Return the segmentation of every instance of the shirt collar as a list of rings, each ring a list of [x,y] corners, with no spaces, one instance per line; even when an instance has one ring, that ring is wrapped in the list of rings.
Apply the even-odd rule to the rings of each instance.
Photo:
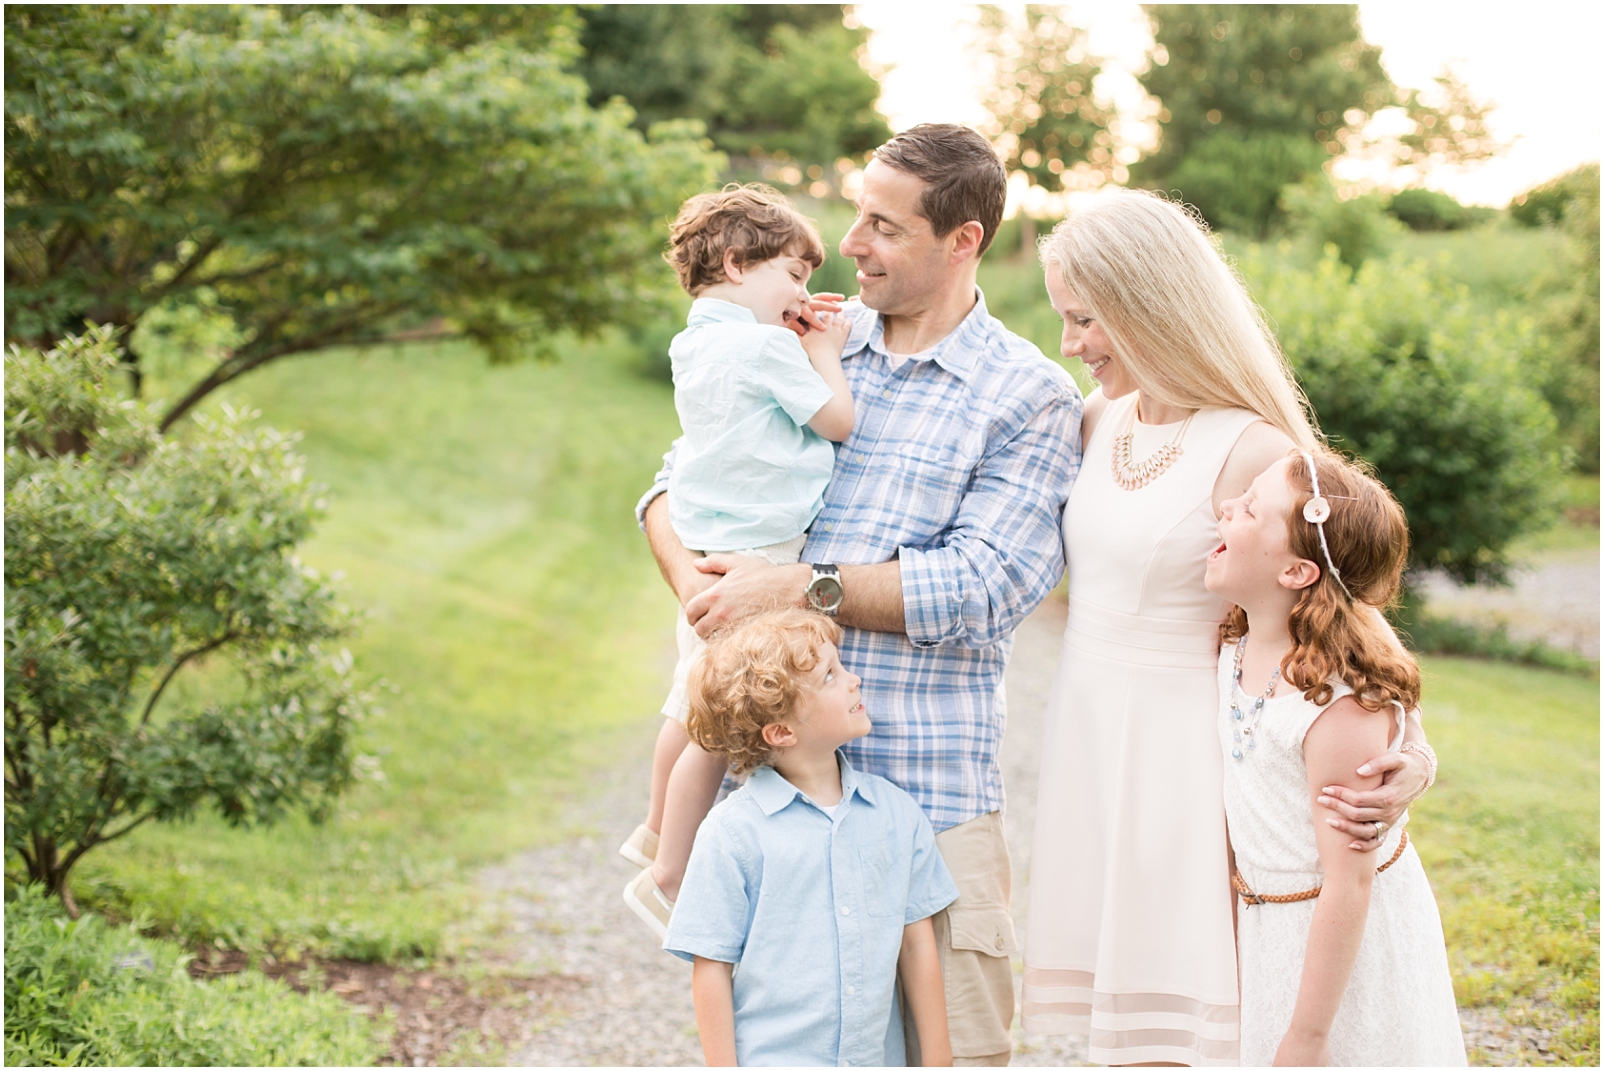
[[[782,810],[803,793],[788,781],[771,766],[763,766],[753,771],[746,783],[746,787],[766,816],[771,816]],[[872,787],[838,750],[836,754],[842,779],[842,802],[854,794],[871,806],[875,805]]]
[[[734,322],[757,323],[755,315],[750,309],[721,299],[709,298],[695,298],[687,318],[687,326],[695,326],[718,322]]]
[[[967,380],[980,363],[983,347],[967,341],[979,337],[989,331],[990,317],[982,291],[977,285],[975,305],[961,322],[932,349],[930,359],[961,379]],[[884,317],[860,305],[866,311],[856,318],[844,349],[845,355],[855,355],[866,349],[890,358],[884,343]]]

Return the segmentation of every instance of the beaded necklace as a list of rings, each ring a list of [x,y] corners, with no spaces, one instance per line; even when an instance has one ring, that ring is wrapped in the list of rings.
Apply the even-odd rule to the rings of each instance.
[[[1181,442],[1188,427],[1198,411],[1193,411],[1182,423],[1174,438],[1138,464],[1132,465],[1132,452],[1137,406],[1133,405],[1123,433],[1116,438],[1111,460],[1114,481],[1124,490],[1133,491],[1143,487],[1167,470],[1182,453]]]
[[[1280,675],[1279,664],[1272,673],[1265,691],[1252,704],[1247,713],[1253,715],[1250,722],[1235,698],[1240,691],[1241,673],[1241,661],[1247,638],[1245,634],[1238,642],[1233,659],[1231,706],[1231,718],[1234,723],[1232,757],[1237,760],[1243,759],[1245,751],[1256,750],[1256,740],[1254,735],[1264,704],[1273,692]]]

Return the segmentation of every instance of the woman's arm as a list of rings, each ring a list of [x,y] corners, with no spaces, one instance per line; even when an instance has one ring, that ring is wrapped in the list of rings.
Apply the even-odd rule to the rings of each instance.
[[[1396,824],[1410,804],[1424,794],[1430,780],[1431,763],[1419,752],[1401,753],[1383,751],[1356,769],[1359,775],[1381,774],[1383,783],[1373,792],[1356,792],[1337,784],[1327,786],[1322,803],[1337,814],[1326,813],[1325,819],[1337,829],[1354,838],[1351,846],[1363,851],[1372,851],[1379,847],[1383,838],[1376,834],[1375,822],[1380,821],[1390,827]],[[1404,730],[1404,742],[1427,743],[1418,708],[1408,712]],[[1370,608],[1380,633],[1402,650],[1395,632],[1378,609]]]
[[[1384,746],[1392,720],[1390,712],[1368,712],[1351,697],[1343,697],[1319,716],[1304,739],[1304,753],[1318,851],[1323,874],[1322,886],[1311,925],[1293,1019],[1276,1053],[1276,1065],[1314,1066],[1328,1063],[1331,1027],[1350,978],[1364,932],[1375,865],[1373,857],[1348,845],[1349,837],[1323,822],[1324,808],[1318,801],[1329,782],[1344,781],[1356,788],[1373,788],[1380,777],[1360,778],[1350,771],[1379,745]],[[1275,910],[1274,904],[1259,908]]]
[[[707,1066],[737,1066],[733,1018],[732,963],[698,957],[693,962],[693,996],[698,1030]]]
[[[942,975],[932,920],[928,917],[905,926],[898,963],[898,972],[917,1033],[922,1066],[953,1066]]]

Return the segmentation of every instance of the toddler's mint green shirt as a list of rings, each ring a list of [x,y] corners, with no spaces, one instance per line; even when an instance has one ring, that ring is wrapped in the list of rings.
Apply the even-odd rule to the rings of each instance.
[[[758,323],[750,310],[727,301],[702,298],[693,302],[686,330],[675,337],[669,348],[677,407],[683,430],[668,488],[670,521],[684,546],[703,551],[734,551],[785,542],[803,534],[819,512],[836,457],[832,445],[805,425],[834,395],[812,366],[796,335],[784,328]]]

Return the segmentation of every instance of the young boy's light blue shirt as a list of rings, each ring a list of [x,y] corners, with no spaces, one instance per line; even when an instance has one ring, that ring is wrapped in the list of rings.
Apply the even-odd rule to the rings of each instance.
[[[733,981],[736,1053],[740,1065],[900,1066],[906,1063],[902,1027],[893,996],[904,926],[942,911],[959,893],[937,850],[929,821],[909,795],[879,776],[858,772],[840,756],[843,797],[832,818],[770,767],[756,769],[743,787],[712,810],[699,830],[663,947],[688,961],[697,956],[736,964]]]
[[[819,511],[835,460],[833,446],[805,425],[834,395],[812,366],[796,335],[785,328],[758,323],[750,309],[721,300],[703,298],[693,301],[686,328],[670,344],[676,404],[683,430],[669,487],[669,518],[682,543],[690,548],[709,551],[741,550],[785,542],[803,534]]]

